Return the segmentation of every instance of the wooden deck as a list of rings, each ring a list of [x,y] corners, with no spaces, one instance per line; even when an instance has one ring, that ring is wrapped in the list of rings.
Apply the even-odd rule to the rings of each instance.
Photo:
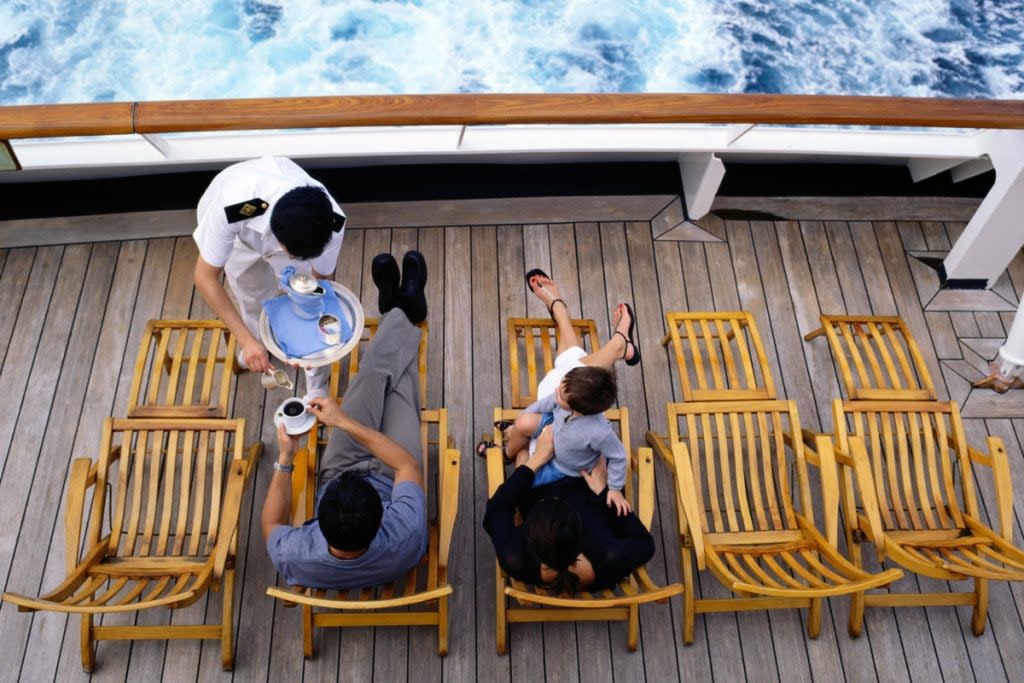
[[[800,336],[816,326],[819,311],[903,315],[920,342],[941,394],[965,402],[971,440],[982,445],[986,432],[1002,436],[1009,450],[1015,483],[1019,543],[1024,515],[1024,415],[1019,397],[971,393],[969,385],[1002,340],[1024,286],[1024,258],[1019,254],[995,291],[961,296],[939,291],[933,274],[913,255],[941,255],[962,229],[962,223],[842,222],[823,214],[820,221],[779,222],[705,221],[706,234],[670,232],[655,241],[650,222],[349,230],[339,264],[338,279],[360,294],[369,315],[377,311],[368,263],[378,251],[422,250],[430,267],[429,403],[450,410],[451,430],[464,457],[454,556],[450,654],[437,657],[434,631],[413,628],[318,631],[316,658],[302,658],[299,615],[263,595],[275,578],[260,536],[258,514],[268,484],[274,439],[271,412],[282,396],[265,394],[255,376],[238,379],[233,415],[247,418],[248,435],[269,445],[245,500],[240,534],[236,669],[222,673],[216,643],[144,641],[100,643],[94,680],[184,681],[255,680],[579,681],[756,680],[1024,680],[1024,586],[993,582],[988,630],[980,639],[971,635],[967,608],[869,609],[861,639],[846,636],[847,600],[829,600],[820,639],[807,640],[801,611],[729,614],[698,618],[696,644],[681,645],[679,601],[642,608],[640,650],[628,653],[622,624],[513,625],[508,656],[494,654],[493,550],[480,528],[485,499],[485,466],[471,451],[497,403],[509,403],[503,322],[507,317],[545,314],[524,283],[524,270],[541,266],[560,282],[571,312],[594,319],[607,339],[610,308],[619,301],[634,301],[645,361],[638,369],[621,368],[621,403],[630,407],[633,434],[665,429],[665,403],[679,395],[668,356],[660,346],[665,310],[750,309],[759,323],[780,393],[797,401],[805,427],[830,429],[829,401],[839,395],[836,374],[825,340],[805,344]],[[5,589],[34,594],[57,584],[63,575],[63,491],[71,458],[93,455],[104,415],[124,415],[132,363],[145,322],[151,318],[210,317],[190,282],[196,251],[190,237],[0,250],[0,581]],[[0,680],[81,680],[77,619],[49,614],[20,614],[7,604],[0,607]],[[678,550],[669,477],[658,464],[655,581],[679,580]],[[138,623],[187,623],[218,607],[219,595],[180,612],[155,611],[137,616]],[[701,579],[703,596],[723,593],[712,576]],[[983,487],[983,499],[991,505],[992,489]]]

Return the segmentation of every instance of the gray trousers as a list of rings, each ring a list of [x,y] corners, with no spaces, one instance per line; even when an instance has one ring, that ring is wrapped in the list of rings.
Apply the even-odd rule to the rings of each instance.
[[[383,433],[408,451],[422,465],[423,458],[420,423],[418,360],[420,329],[411,323],[402,311],[394,308],[384,316],[373,339],[369,342],[360,361],[359,369],[344,395],[342,408],[348,416],[366,426]],[[394,472],[343,430],[333,429],[329,436],[320,471],[320,486],[345,472],[374,473],[393,478]]]

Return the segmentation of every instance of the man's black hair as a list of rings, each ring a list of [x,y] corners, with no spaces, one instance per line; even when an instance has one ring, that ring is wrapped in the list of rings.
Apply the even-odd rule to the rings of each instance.
[[[348,551],[358,551],[366,549],[376,535],[381,523],[383,508],[379,494],[367,480],[355,473],[345,472],[329,484],[325,490],[317,509],[318,524],[329,545],[337,550]]]
[[[298,259],[313,259],[321,254],[335,231],[340,216],[334,213],[332,204],[324,189],[314,186],[300,186],[288,191],[276,201],[271,213],[270,224],[273,234],[290,255]]]

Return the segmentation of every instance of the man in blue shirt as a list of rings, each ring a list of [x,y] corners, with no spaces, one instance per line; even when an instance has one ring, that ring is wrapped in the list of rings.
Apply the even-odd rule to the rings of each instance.
[[[405,278],[399,288],[397,263],[387,254],[374,260],[374,279],[381,291],[381,311],[385,314],[344,397],[344,409],[332,398],[313,398],[308,409],[324,424],[333,428],[323,457],[315,518],[298,527],[289,525],[292,462],[297,450],[297,440],[278,428],[279,454],[262,513],[262,531],[274,566],[287,584],[329,589],[352,589],[392,582],[417,565],[427,549],[428,534],[423,476],[418,381],[418,350],[421,331],[414,325],[427,315],[423,290],[427,269],[419,252],[410,252],[404,259]],[[381,269],[378,259],[391,260]]]

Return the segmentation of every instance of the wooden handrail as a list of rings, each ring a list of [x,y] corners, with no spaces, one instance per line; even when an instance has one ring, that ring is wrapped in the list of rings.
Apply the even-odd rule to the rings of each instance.
[[[848,96],[732,94],[446,94],[168,101],[14,106],[0,107],[0,139],[37,138],[92,135],[339,127],[429,125],[582,124],[710,123],[875,125],[882,126],[1024,129],[1024,101]]]

